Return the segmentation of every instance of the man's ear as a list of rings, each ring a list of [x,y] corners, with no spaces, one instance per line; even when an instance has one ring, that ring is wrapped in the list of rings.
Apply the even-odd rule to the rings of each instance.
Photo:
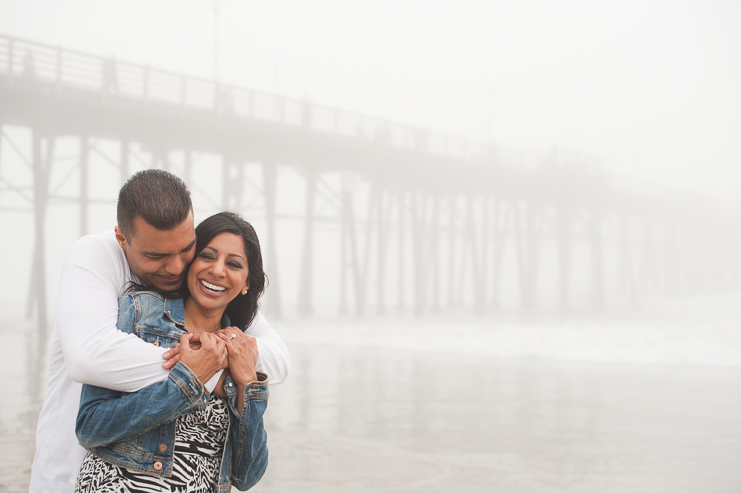
[[[128,245],[125,237],[122,231],[119,226],[115,226],[115,230],[114,228],[116,239],[120,246],[126,254]]]

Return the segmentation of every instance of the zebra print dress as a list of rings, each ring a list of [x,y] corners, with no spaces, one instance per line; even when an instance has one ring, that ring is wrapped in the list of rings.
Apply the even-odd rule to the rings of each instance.
[[[110,464],[89,452],[84,459],[77,481],[75,493],[160,493],[167,492],[190,493],[212,493],[217,491],[222,456],[229,426],[229,412],[226,405],[226,401],[212,393],[204,410],[179,417],[176,424],[172,477],[167,478],[133,471]]]

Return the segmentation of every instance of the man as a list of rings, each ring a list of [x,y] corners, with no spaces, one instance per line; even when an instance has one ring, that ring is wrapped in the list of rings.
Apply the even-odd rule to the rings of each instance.
[[[177,349],[168,351],[117,330],[118,299],[133,282],[169,292],[176,291],[184,281],[186,268],[193,258],[196,243],[192,205],[188,189],[178,177],[161,170],[146,170],[133,175],[120,190],[117,211],[118,224],[115,231],[81,238],[71,249],[64,262],[58,300],[56,326],[52,336],[50,351],[48,390],[38,421],[36,440],[36,453],[32,468],[30,493],[73,492],[79,468],[86,452],[78,443],[74,432],[82,382],[123,392],[134,392],[153,383],[165,380],[179,357]],[[257,369],[269,375],[272,385],[284,381],[291,366],[286,346],[260,313],[247,332],[256,337],[259,353]]]

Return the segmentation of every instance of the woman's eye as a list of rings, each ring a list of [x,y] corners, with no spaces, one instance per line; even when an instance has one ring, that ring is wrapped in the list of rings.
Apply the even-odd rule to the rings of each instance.
[[[201,253],[199,256],[199,257],[204,259],[213,260],[213,256],[211,254],[205,253]]]
[[[232,267],[237,269],[241,269],[242,267],[242,265],[240,263],[231,261],[233,262],[229,262],[228,265]]]

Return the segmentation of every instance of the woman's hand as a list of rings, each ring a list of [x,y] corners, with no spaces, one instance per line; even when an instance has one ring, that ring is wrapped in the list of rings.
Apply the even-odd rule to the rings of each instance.
[[[227,349],[229,370],[238,390],[237,399],[237,411],[241,414],[244,403],[244,390],[248,384],[257,380],[255,367],[257,362],[258,352],[256,341],[254,337],[246,335],[236,327],[229,327],[216,332],[218,336],[225,344]]]
[[[199,333],[200,344],[200,348],[196,349],[190,346],[190,341],[193,334],[186,334],[180,337],[180,361],[186,365],[195,373],[201,383],[206,383],[221,369],[226,367],[228,363],[228,356],[226,346],[222,339],[215,334],[207,333]]]
[[[257,377],[255,368],[258,355],[258,351],[255,337],[246,335],[236,327],[229,327],[216,332],[216,335],[225,343],[228,356],[228,364],[231,375],[237,385],[242,388],[251,382],[256,381]]]

